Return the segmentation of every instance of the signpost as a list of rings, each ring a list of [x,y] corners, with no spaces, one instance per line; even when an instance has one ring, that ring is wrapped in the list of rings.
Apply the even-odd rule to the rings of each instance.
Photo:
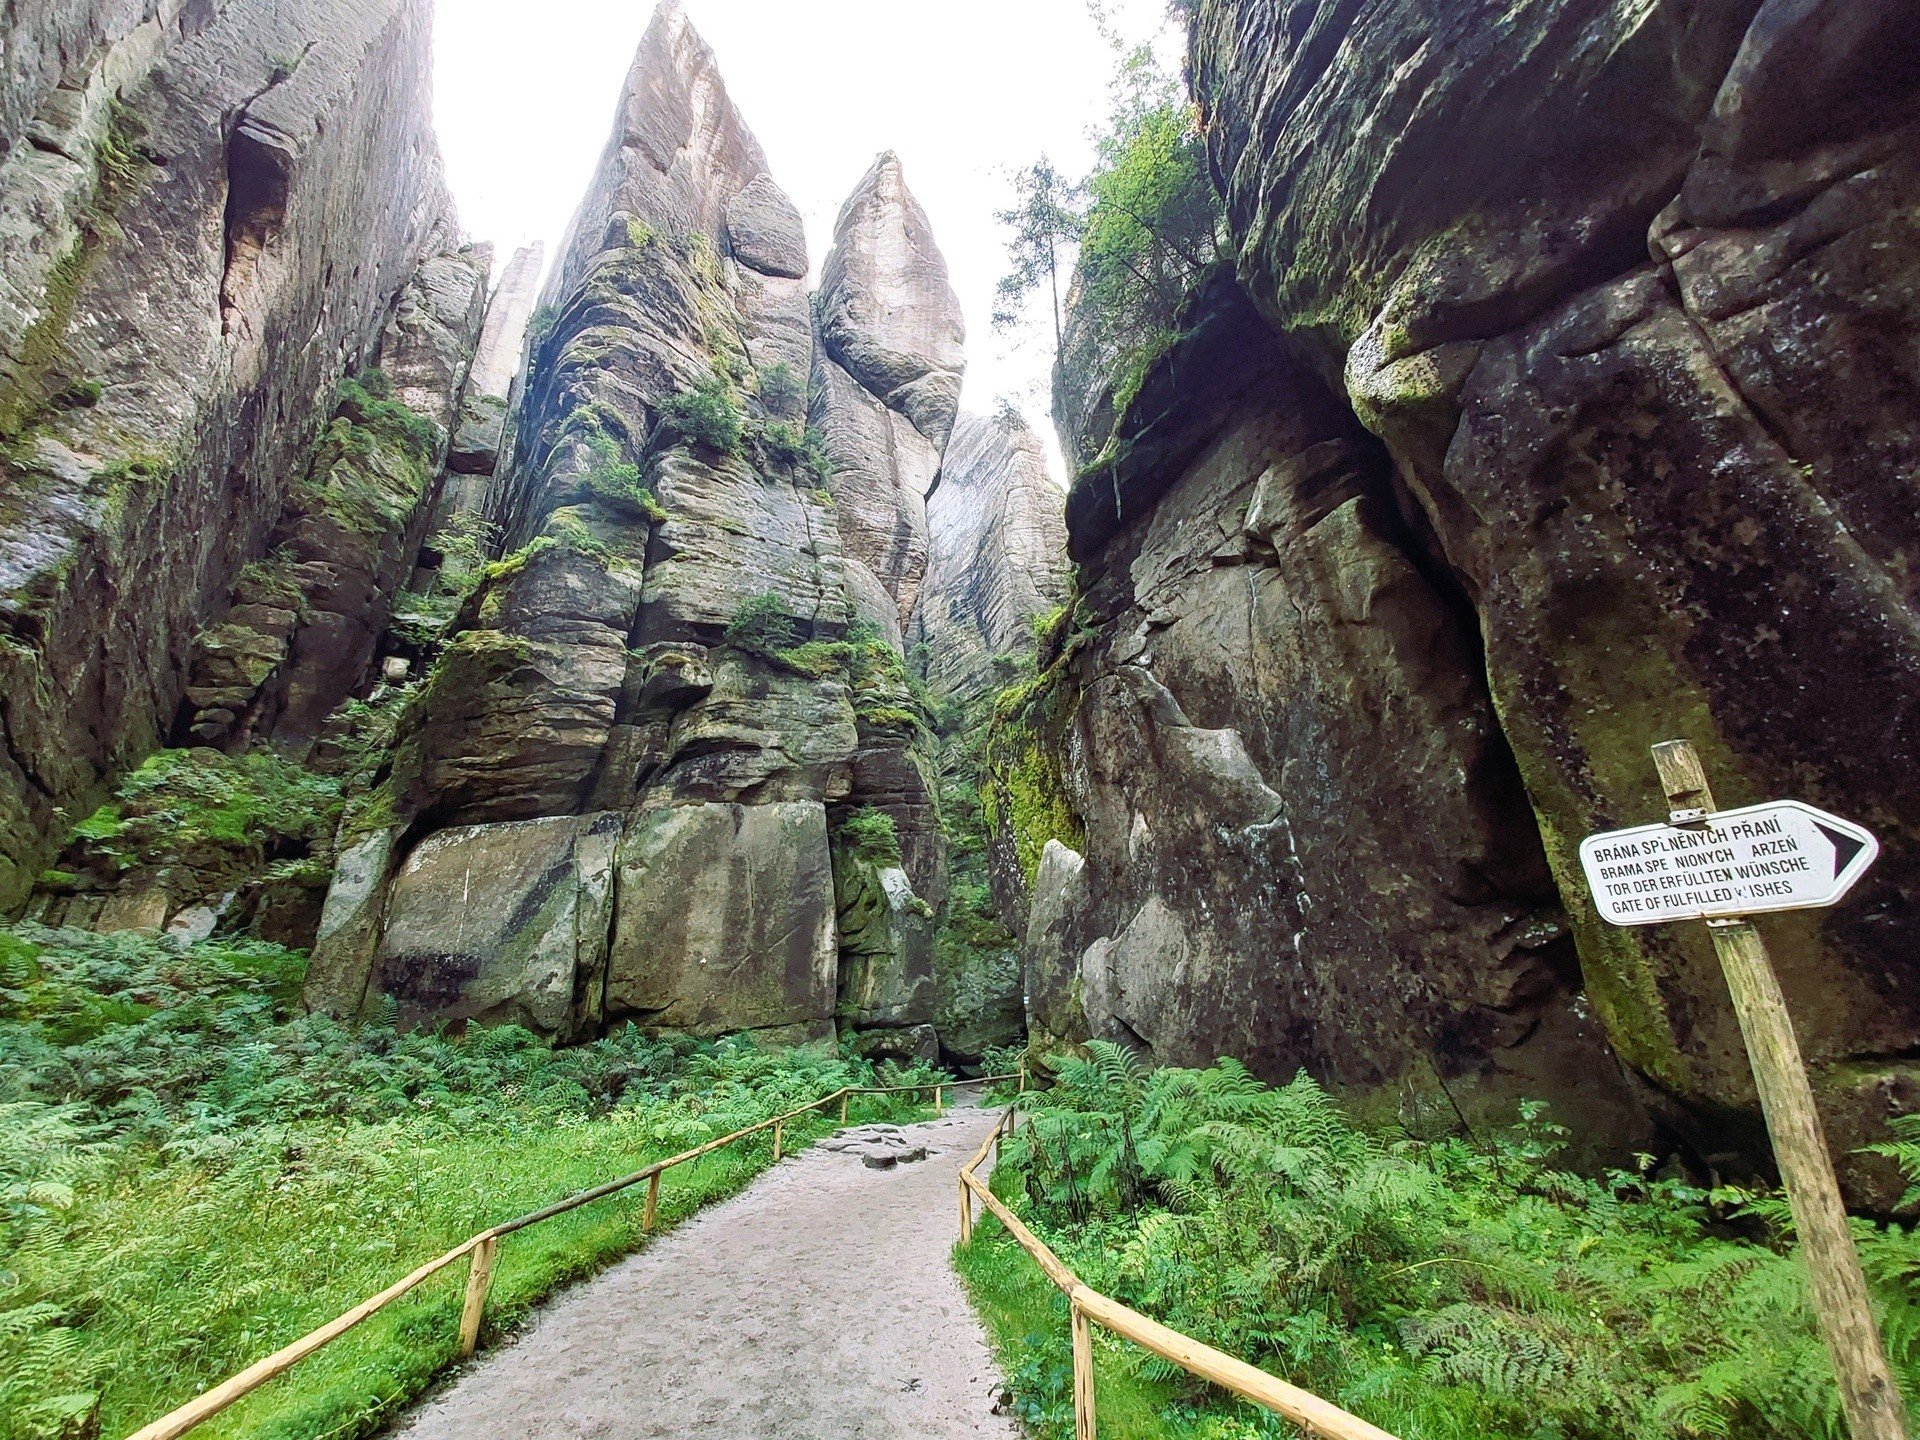
[[[1829,906],[1841,898],[1879,853],[1873,835],[1857,825],[1792,800],[1717,812],[1706,776],[1690,742],[1674,741],[1653,746],[1653,758],[1671,808],[1669,822],[1590,836],[1580,844],[1581,861],[1602,918],[1620,926],[1704,919],[1728,982],[1777,1161],[1810,1275],[1813,1298],[1854,1440],[1906,1440],[1900,1398],[1890,1373],[1801,1054],[1764,942],[1745,916],[1757,912]]]

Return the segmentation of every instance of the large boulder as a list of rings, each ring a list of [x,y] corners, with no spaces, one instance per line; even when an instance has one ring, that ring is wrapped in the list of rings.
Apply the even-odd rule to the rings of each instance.
[[[830,1039],[834,1031],[836,956],[835,906],[825,809],[816,802],[753,805],[714,803],[679,806],[637,816],[620,846],[617,899],[605,992],[606,1015],[703,1036],[752,1031],[773,1042]]]
[[[395,875],[386,902],[384,928],[362,1013],[379,1013],[390,1001],[399,1023],[515,1023],[562,1040],[591,1031],[598,1020],[613,900],[613,868],[621,818],[604,813],[441,830],[413,849]]]
[[[932,1021],[934,1011],[933,908],[917,895],[905,870],[844,851],[834,856],[839,936],[839,1016],[858,1028],[903,1028]]]

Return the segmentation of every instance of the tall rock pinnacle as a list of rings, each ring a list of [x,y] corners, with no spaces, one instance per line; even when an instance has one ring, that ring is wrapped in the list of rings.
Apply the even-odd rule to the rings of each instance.
[[[911,617],[926,564],[925,499],[938,480],[940,462],[956,415],[963,368],[964,322],[927,217],[906,186],[900,160],[890,152],[880,155],[841,209],[815,307],[818,336],[812,416],[835,472],[832,484],[848,561],[863,568],[893,605],[898,625]]]

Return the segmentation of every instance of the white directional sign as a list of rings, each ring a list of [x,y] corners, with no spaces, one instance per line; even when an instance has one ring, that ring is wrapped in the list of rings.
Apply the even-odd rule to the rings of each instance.
[[[1840,899],[1869,867],[1879,852],[1875,836],[1860,826],[1797,801],[1781,801],[1714,813],[1698,824],[1683,826],[1655,824],[1588,836],[1580,845],[1580,859],[1603,920],[1623,926],[1828,906]]]

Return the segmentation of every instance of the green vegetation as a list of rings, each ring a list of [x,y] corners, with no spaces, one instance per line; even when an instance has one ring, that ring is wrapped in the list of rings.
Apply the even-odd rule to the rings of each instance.
[[[266,748],[233,757],[211,749],[169,749],[156,752],[122,782],[114,798],[74,826],[67,853],[74,868],[114,875],[125,870],[188,865],[257,868],[269,857],[328,843],[341,810],[341,782],[314,774]]]
[[[1096,1042],[1088,1059],[1056,1058],[1060,1087],[1036,1099],[1035,1125],[1008,1144],[993,1185],[1087,1283],[1189,1334],[1301,1384],[1409,1440],[1697,1440],[1837,1440],[1845,1433],[1827,1360],[1814,1327],[1783,1201],[1727,1188],[1711,1192],[1639,1171],[1584,1179],[1553,1164],[1566,1133],[1529,1104],[1511,1129],[1478,1138],[1357,1128],[1310,1078],[1272,1089],[1229,1060],[1207,1070],[1143,1071],[1114,1047]],[[1021,1408],[1042,1438],[1071,1433],[1066,1308],[995,1225],[959,1261],[1007,1361]],[[1215,1396],[1111,1337],[1097,1344],[1103,1433],[1163,1436],[1287,1435],[1287,1427]],[[1855,1223],[1897,1372],[1910,1397],[1920,1393],[1920,1238],[1903,1226]],[[1883,1151],[1920,1180],[1920,1122],[1906,1121]],[[1106,1397],[1141,1417],[1107,1422]]]
[[[1075,701],[1061,661],[1050,669],[1002,692],[997,698],[984,749],[980,805],[983,825],[989,835],[1000,832],[1003,823],[1011,835],[1021,869],[1029,885],[1034,881],[1047,841],[1056,839],[1076,850],[1084,848],[1084,831],[1068,797],[1061,756]]]
[[[319,440],[309,472],[293,491],[299,503],[311,511],[324,513],[345,527],[365,535],[381,535],[405,524],[427,489],[441,436],[436,424],[393,397],[391,383],[382,371],[370,368],[340,383],[335,414]]]
[[[733,1045],[649,1040],[630,1028],[562,1052],[511,1026],[450,1037],[299,1014],[302,956],[260,944],[204,944],[184,949],[127,934],[104,936],[23,926],[0,939],[0,1239],[0,1438],[11,1440],[126,1433],[344,1309],[470,1233],[832,1090],[878,1077],[862,1063]],[[451,1359],[464,1270],[456,1267],[197,1433],[315,1440],[372,1434]],[[544,1293],[640,1245],[638,1189],[526,1231],[503,1243],[489,1310],[491,1330],[517,1322]],[[661,1209],[669,1222],[742,1184],[771,1160],[765,1138],[668,1174]],[[883,1097],[855,1102],[855,1119],[903,1119],[917,1112]],[[789,1146],[823,1133],[831,1119],[788,1127]]]
[[[842,844],[856,856],[881,867],[899,866],[902,862],[902,850],[895,821],[888,812],[869,806],[856,810],[841,822],[837,833]]]
[[[741,452],[744,430],[743,418],[731,387],[723,376],[713,373],[690,389],[679,392],[668,399],[663,408],[663,422],[682,438],[726,455],[737,455]]]
[[[858,618],[848,625],[843,639],[799,642],[797,623],[776,594],[767,592],[744,601],[725,632],[728,643],[800,675],[818,679],[837,677],[846,682],[857,719],[868,729],[912,731],[928,723],[930,701],[923,686],[909,674],[902,655],[872,622]]]
[[[617,442],[603,431],[597,430],[590,435],[588,442],[592,457],[586,480],[586,488],[593,497],[617,512],[658,523],[667,519],[667,513],[654,492],[642,483],[639,466],[622,453]]]
[[[394,397],[390,379],[378,368],[370,367],[340,383],[337,402],[340,413],[360,428],[376,436],[397,441],[423,461],[430,460],[441,436],[436,424]],[[363,450],[368,442],[363,441],[354,449]]]
[[[789,362],[776,361],[756,372],[757,388],[762,403],[771,411],[787,411],[800,407],[807,399],[805,381]]]
[[[758,439],[767,458],[773,463],[801,466],[815,479],[823,483],[830,480],[833,472],[831,463],[824,451],[822,437],[812,427],[802,428],[783,421],[769,421],[758,427]]]
[[[1158,63],[1151,43],[1129,49],[1109,30],[1108,39],[1121,54],[1106,123],[1096,137],[1096,161],[1090,173],[1075,182],[1043,158],[1014,176],[1015,204],[997,216],[1008,231],[1009,270],[999,283],[994,325],[1002,330],[1021,326],[1033,294],[1045,284],[1050,297],[1055,345],[1069,371],[1103,383],[1113,395],[1113,417],[1120,417],[1141,387],[1148,369],[1175,341],[1184,304],[1213,265],[1225,242],[1223,207],[1207,170],[1204,141],[1181,79]],[[1063,316],[1059,271],[1067,254],[1074,255],[1072,325]],[[1104,449],[1109,436],[1089,436],[1094,449]]]
[[[763,592],[742,601],[724,633],[727,643],[767,658],[774,658],[796,647],[798,636],[796,621],[776,592]]]

